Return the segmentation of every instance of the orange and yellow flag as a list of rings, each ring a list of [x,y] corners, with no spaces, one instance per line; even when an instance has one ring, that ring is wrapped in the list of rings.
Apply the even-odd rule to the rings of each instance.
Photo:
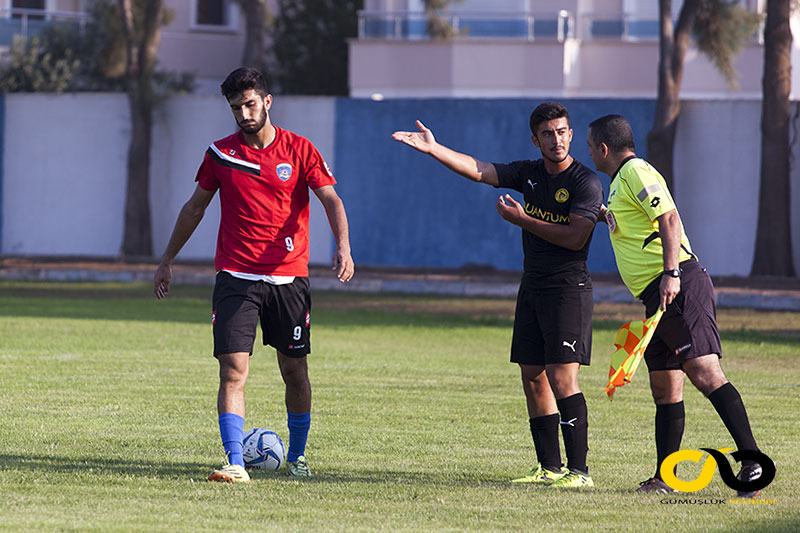
[[[613,395],[616,387],[620,387],[630,382],[639,364],[661,318],[663,311],[659,308],[656,313],[649,318],[644,320],[629,322],[622,326],[617,333],[614,345],[617,349],[612,356],[608,383],[605,390],[610,400],[613,400]]]

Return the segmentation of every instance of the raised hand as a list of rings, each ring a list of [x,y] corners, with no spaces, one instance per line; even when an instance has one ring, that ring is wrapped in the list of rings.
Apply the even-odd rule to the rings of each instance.
[[[508,194],[500,196],[496,205],[497,210],[501,217],[507,221],[516,224],[526,215],[522,206],[522,205],[515,200]]]
[[[420,132],[395,131],[392,135],[393,139],[408,145],[423,153],[430,153],[433,148],[437,143],[433,134],[421,121],[417,120],[416,125]]]

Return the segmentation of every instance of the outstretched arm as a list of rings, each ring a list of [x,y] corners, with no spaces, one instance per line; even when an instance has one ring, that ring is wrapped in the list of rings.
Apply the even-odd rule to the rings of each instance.
[[[584,245],[594,229],[595,223],[585,217],[571,213],[569,224],[565,225],[543,221],[532,217],[526,214],[521,204],[514,200],[509,194],[500,196],[496,206],[499,213],[505,220],[522,228],[553,244],[575,251],[580,250]]]
[[[333,269],[337,271],[337,276],[341,283],[349,281],[354,276],[354,262],[351,256],[348,221],[343,203],[332,185],[328,185],[313,190],[321,202],[326,212],[330,226],[335,238],[337,249],[333,258]]]
[[[424,126],[418,119],[416,123],[419,132],[396,131],[392,135],[393,139],[408,145],[423,153],[428,154],[451,170],[473,181],[495,186],[499,184],[495,167],[492,163],[480,161],[469,155],[458,152],[438,143],[430,129]]]
[[[202,219],[206,209],[216,191],[207,191],[197,186],[193,194],[182,208],[178,216],[165,252],[157,269],[154,279],[154,293],[159,300],[167,296],[171,279],[171,268],[174,260],[180,250],[188,240]]]

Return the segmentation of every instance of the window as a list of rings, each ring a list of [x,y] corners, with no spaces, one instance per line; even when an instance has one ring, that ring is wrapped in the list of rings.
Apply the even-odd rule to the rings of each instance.
[[[42,12],[41,14],[34,14],[27,12],[24,14],[30,19],[45,19],[44,12],[47,6],[45,0],[12,0],[12,5],[11,3],[12,10],[18,9],[33,10],[38,10]],[[12,18],[22,18],[23,14],[12,11]]]
[[[196,0],[193,4],[193,13],[192,26],[207,28],[232,29],[235,25],[235,13],[233,0]]]

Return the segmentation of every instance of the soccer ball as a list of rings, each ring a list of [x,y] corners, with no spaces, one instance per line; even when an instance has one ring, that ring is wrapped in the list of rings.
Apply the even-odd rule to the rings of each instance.
[[[267,470],[278,470],[283,464],[285,460],[285,448],[283,443],[279,436],[274,432],[263,428],[254,428],[245,434],[243,440],[243,456],[246,469]]]

